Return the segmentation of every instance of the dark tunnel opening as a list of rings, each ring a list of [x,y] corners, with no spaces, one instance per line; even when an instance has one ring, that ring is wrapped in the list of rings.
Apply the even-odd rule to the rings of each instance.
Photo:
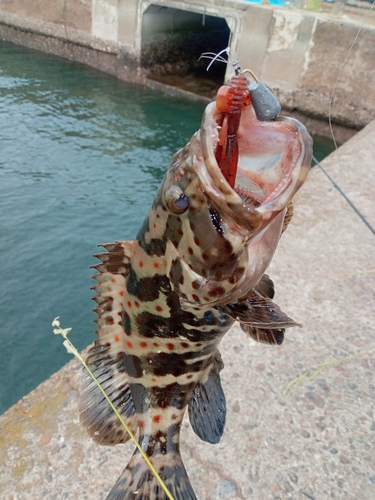
[[[207,67],[210,61],[206,59],[198,60],[201,54],[205,52],[218,53],[229,45],[231,33],[227,23],[223,18],[155,5],[150,5],[143,14],[142,29],[141,66],[146,71],[147,77],[158,81],[209,97],[214,96],[218,88],[224,82],[226,64],[215,62],[207,72]]]

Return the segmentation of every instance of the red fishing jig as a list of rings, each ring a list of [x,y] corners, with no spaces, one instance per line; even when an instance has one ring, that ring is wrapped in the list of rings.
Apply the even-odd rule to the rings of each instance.
[[[237,134],[239,127],[242,109],[251,102],[251,97],[248,88],[248,81],[242,73],[240,68],[236,68],[236,75],[232,77],[230,86],[223,86],[219,88],[216,97],[216,105],[218,109],[222,114],[222,119],[220,124],[221,128],[219,135],[219,140],[215,155],[218,164],[229,185],[234,188],[237,171],[238,157],[238,149]]]
[[[234,68],[235,74],[232,78],[229,86],[225,85],[219,88],[216,97],[216,105],[221,114],[221,118],[218,124],[220,128],[219,139],[215,155],[219,167],[230,186],[234,188],[237,173],[238,155],[238,149],[237,134],[239,127],[242,111],[245,106],[251,103],[251,95],[248,89],[249,83],[242,72],[238,62],[233,59],[230,53],[230,49],[226,48],[217,54],[209,53],[202,54],[201,57],[211,59],[211,63],[207,66],[207,71],[214,61],[227,62],[221,55],[225,52],[230,59]]]
[[[234,60],[228,47],[217,54],[211,53],[204,53],[200,57],[211,59],[211,63],[207,66],[207,71],[214,61],[223,62],[227,64],[227,60],[221,55],[225,52],[231,61],[236,75],[231,80],[230,86],[222,86],[218,91],[216,97],[216,105],[221,115],[218,125],[220,128],[219,138],[215,156],[219,166],[225,178],[232,188],[234,188],[237,173],[238,157],[238,148],[237,137],[242,111],[246,105],[252,104],[255,113],[258,120],[263,121],[270,121],[274,120],[278,117],[281,110],[280,104],[276,96],[260,81],[257,78],[251,70],[247,69],[242,71],[238,62]],[[250,85],[243,73],[250,73],[255,82]]]

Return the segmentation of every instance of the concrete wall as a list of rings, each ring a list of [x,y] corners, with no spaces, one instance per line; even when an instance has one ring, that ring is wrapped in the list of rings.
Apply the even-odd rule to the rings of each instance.
[[[349,127],[360,127],[371,121],[375,116],[375,34],[375,28],[363,28],[343,69],[343,65],[360,26],[352,23],[334,20],[303,11],[273,10],[259,6],[249,6],[243,18],[244,23],[239,46],[238,57],[240,61],[245,61],[265,83],[277,92],[284,108],[298,111],[320,118],[327,118],[330,95],[335,87],[332,116],[335,121]],[[336,81],[341,71],[340,79]]]
[[[25,19],[32,19],[47,23],[59,25],[65,24],[70,27],[87,33],[91,33],[91,24],[92,0],[13,0],[1,0],[0,5],[0,10],[5,13],[13,14]]]
[[[299,10],[280,9],[226,0],[208,0],[197,3],[191,1],[167,0],[58,0],[0,0],[0,36],[5,39],[83,62],[127,80],[142,82],[145,78],[145,72],[140,68],[142,39],[142,24],[144,12],[152,5],[201,14],[203,23],[205,15],[223,17],[231,30],[231,51],[244,67],[249,67],[278,94],[284,109],[301,112],[314,117],[326,119],[328,115],[328,103],[345,58],[358,30],[358,25]],[[349,127],[361,128],[375,117],[375,28],[365,27],[359,36],[337,84],[331,113],[333,121]],[[165,29],[171,18],[166,18]],[[153,22],[148,16],[147,22]]]

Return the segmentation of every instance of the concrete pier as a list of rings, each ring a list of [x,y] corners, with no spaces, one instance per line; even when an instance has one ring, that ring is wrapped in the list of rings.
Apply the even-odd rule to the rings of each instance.
[[[375,27],[364,26],[347,59],[348,52],[358,32],[359,24],[348,20],[334,19],[321,14],[295,9],[281,9],[266,5],[256,5],[240,0],[208,0],[200,2],[188,0],[84,0],[77,2],[71,0],[0,0],[0,38],[82,62],[126,80],[141,83],[157,72],[176,73],[182,76],[197,68],[197,57],[204,51],[217,52],[229,44],[233,55],[245,67],[249,67],[278,95],[284,110],[298,112],[316,119],[327,121],[331,92],[335,88],[331,112],[332,121],[343,128],[361,129],[375,117],[375,89],[373,83],[375,79]],[[338,129],[340,143],[346,139],[345,130]],[[231,69],[228,65],[226,77],[230,76]]]
[[[375,120],[337,151],[322,162],[323,169],[315,166],[295,202],[295,216],[282,239],[269,272],[276,284],[276,302],[305,328],[288,330],[282,347],[272,347],[253,343],[236,325],[225,337],[221,349],[225,366],[222,377],[228,410],[226,429],[221,442],[215,446],[200,442],[186,420],[182,430],[182,453],[189,476],[200,500],[326,499],[367,500],[375,497],[375,339],[374,292],[375,288],[374,191]],[[79,424],[77,402],[80,373],[78,362],[72,361],[0,417],[0,497],[7,500],[103,499],[132,455],[133,444],[104,448],[93,443]],[[332,182],[332,180],[356,207],[355,212]]]

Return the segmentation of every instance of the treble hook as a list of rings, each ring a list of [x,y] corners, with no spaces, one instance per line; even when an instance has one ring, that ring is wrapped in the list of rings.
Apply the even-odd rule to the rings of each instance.
[[[215,61],[222,62],[226,64],[229,62],[221,55],[224,53],[227,55],[230,60],[236,74],[242,74],[241,69],[239,65],[239,61],[236,61],[232,56],[230,51],[230,47],[226,47],[226,48],[222,50],[218,53],[216,54],[212,52],[210,52],[202,53],[198,61],[202,58],[212,59],[211,60],[210,64],[209,64],[206,69],[208,72],[211,66]]]

